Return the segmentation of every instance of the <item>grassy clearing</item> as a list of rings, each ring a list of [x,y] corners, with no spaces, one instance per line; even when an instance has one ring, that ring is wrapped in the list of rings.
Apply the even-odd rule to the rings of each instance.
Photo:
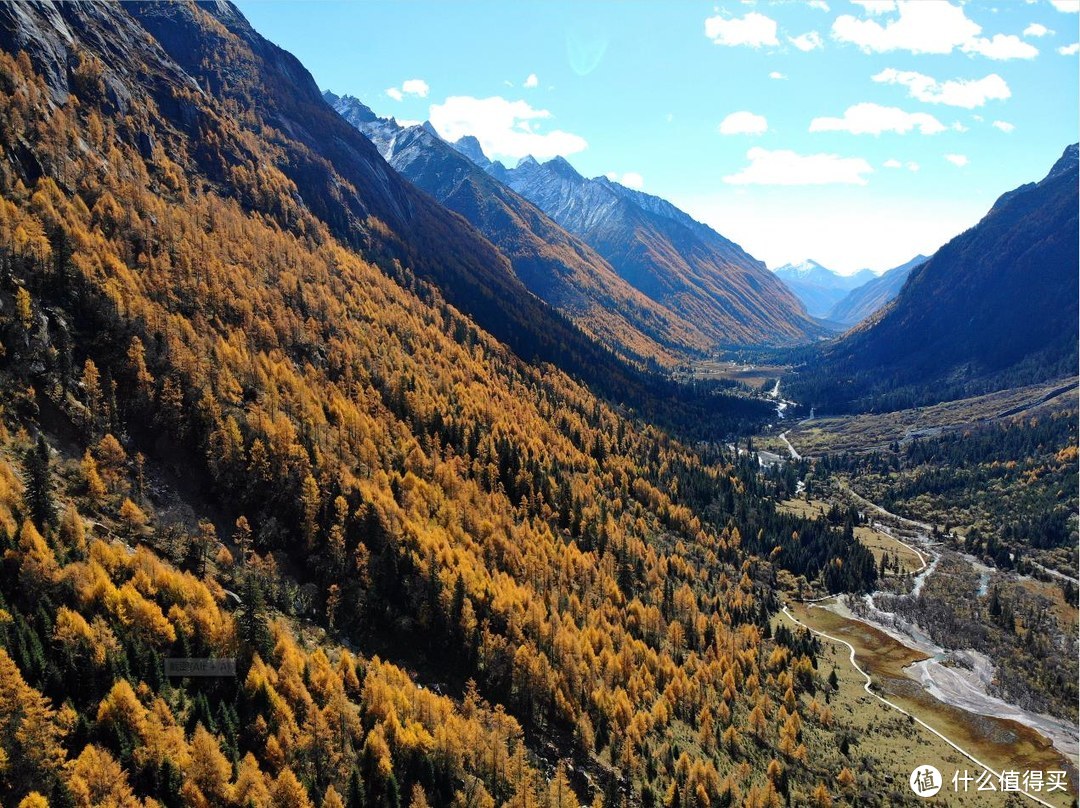
[[[900,562],[902,575],[922,569],[923,563],[918,553],[892,536],[867,526],[857,526],[854,531],[856,539],[870,550],[878,564],[885,553],[890,557],[897,556]],[[783,511],[812,519],[824,516],[831,506],[831,502],[824,500],[812,500],[808,502],[803,499],[793,498],[780,503],[778,507]],[[890,570],[889,575],[895,574]]]
[[[692,376],[699,379],[710,380],[731,380],[743,383],[754,389],[761,389],[769,380],[774,381],[789,372],[790,368],[786,366],[758,365],[749,365],[730,361],[716,360],[705,360],[694,365]]]
[[[877,629],[822,609],[796,604],[791,611],[807,625],[848,642],[855,648],[857,663],[871,674],[876,692],[912,713],[996,770],[1039,770],[1064,769],[1069,772],[1070,794],[1041,794],[1051,804],[1070,805],[1076,793],[1077,771],[1044,737],[1015,722],[975,715],[938,701],[902,672],[905,666],[927,657],[907,647]],[[974,771],[978,767],[937,738],[866,694],[862,687],[864,679],[850,666],[846,647],[821,639],[829,647],[818,669],[829,670],[829,664],[835,662],[842,687],[833,699],[833,708],[849,716],[854,725],[867,727],[858,751],[885,762],[906,789],[906,776],[919,763],[930,763],[940,769],[948,780],[955,769]],[[946,796],[943,805],[1007,805],[1005,795],[985,792],[978,794],[954,794],[948,788],[939,797]],[[1030,800],[1019,804],[1036,805]]]

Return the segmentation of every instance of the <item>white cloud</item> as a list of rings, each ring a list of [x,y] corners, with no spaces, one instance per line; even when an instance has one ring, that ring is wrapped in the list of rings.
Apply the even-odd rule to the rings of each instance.
[[[490,156],[520,158],[530,154],[540,160],[577,153],[587,148],[587,141],[580,136],[559,130],[542,133],[536,131],[539,123],[553,117],[548,110],[536,109],[524,101],[512,101],[496,96],[482,99],[466,96],[450,96],[444,103],[430,105],[429,120],[442,137],[452,142],[466,135],[474,135],[479,141],[485,153]]]
[[[850,0],[853,4],[861,6],[867,14],[876,15],[894,11],[896,7],[895,0]]]
[[[966,53],[977,53],[993,60],[1030,59],[1037,56],[1039,52],[1037,48],[1014,35],[995,34],[991,39],[976,37],[961,46],[961,50]]]
[[[604,175],[612,182],[617,182],[628,188],[639,190],[644,187],[644,181],[641,174],[634,172],[627,172],[620,176],[618,172],[608,172]]]
[[[952,124],[950,128],[954,131],[961,133],[969,131],[968,127],[962,123],[957,121]]]
[[[538,77],[535,73],[531,73],[526,79],[523,85],[526,88],[535,88],[539,85],[539,81]]]
[[[1004,100],[1011,96],[1010,88],[1001,76],[993,73],[979,80],[958,79],[940,82],[929,76],[914,71],[900,71],[893,68],[887,68],[872,77],[873,82],[899,84],[907,87],[909,96],[926,103],[942,104],[969,109],[982,106],[988,100]]]
[[[1076,13],[1080,12],[1080,0],[1050,0],[1051,5],[1060,12],[1071,13]]]
[[[999,120],[995,120],[992,124],[992,126],[1006,133],[1010,133],[1015,130],[1015,125],[1009,122]]]
[[[821,48],[823,44],[821,36],[814,30],[796,37],[788,37],[789,42],[801,51],[806,52]]]
[[[823,0],[811,0],[807,4],[809,8],[822,11],[827,13],[830,9],[829,5]]]
[[[996,34],[990,39],[980,37],[983,27],[967,17],[963,8],[941,0],[898,0],[894,5],[889,4],[870,7],[861,2],[868,13],[877,15],[898,12],[898,16],[881,23],[874,19],[858,18],[852,15],[841,15],[833,22],[832,35],[836,40],[856,45],[869,54],[905,50],[915,54],[948,54],[958,49],[966,53],[980,54],[992,59],[1032,58],[1038,54],[1037,49],[1013,35]]]
[[[885,132],[894,132],[903,134],[917,129],[921,134],[930,135],[945,131],[946,127],[933,116],[927,113],[910,113],[895,107],[889,107],[867,102],[848,107],[842,118],[819,117],[812,120],[809,128],[810,132],[844,131],[853,134],[868,134],[879,135]]]
[[[757,12],[751,12],[741,18],[725,18],[719,15],[707,18],[705,22],[705,35],[717,45],[732,46],[747,46],[755,48],[778,45],[776,21]]]
[[[1024,37],[1042,37],[1052,32],[1044,25],[1037,23],[1031,23],[1023,32]]]
[[[402,101],[406,95],[420,98],[424,98],[428,96],[430,88],[426,81],[422,79],[410,79],[404,81],[400,87],[394,87],[388,88],[385,92],[387,96],[396,101]]]
[[[886,160],[882,165],[886,168],[895,169],[905,168],[911,172],[917,172],[920,167],[918,163],[911,161],[904,163],[894,158]]]
[[[426,81],[419,79],[410,79],[403,82],[401,90],[404,94],[422,98],[427,97],[430,89]]]
[[[768,131],[767,119],[763,116],[747,111],[738,111],[730,114],[719,124],[718,131],[724,135],[738,135],[742,134],[757,135],[763,134]]]
[[[970,162],[967,156],[960,154],[945,154],[945,159],[957,167],[964,167]]]
[[[778,71],[774,71],[769,73],[769,79],[780,80],[787,80],[787,75]]]
[[[1076,55],[1080,50],[1080,43],[1074,43],[1067,46],[1058,47],[1058,53],[1065,56]]]
[[[857,18],[851,15],[842,15],[833,22],[832,34],[837,40],[857,45],[867,52],[887,52],[895,50],[908,50],[914,53],[949,53],[981,32],[981,27],[967,18],[962,8],[939,2],[906,2],[902,1],[895,7],[899,12],[899,17],[882,24],[874,20]],[[894,9],[884,8],[868,12],[876,14],[889,13]]]
[[[725,183],[740,185],[782,185],[787,186],[804,185],[849,184],[864,185],[868,183],[865,175],[873,173],[873,169],[864,158],[851,158],[828,154],[802,155],[790,150],[769,150],[755,146],[746,153],[750,164],[737,173],[723,178]]]

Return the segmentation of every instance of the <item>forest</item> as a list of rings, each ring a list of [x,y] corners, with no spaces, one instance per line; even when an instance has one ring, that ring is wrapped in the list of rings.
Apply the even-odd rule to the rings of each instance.
[[[0,54],[0,371],[4,406],[0,461],[0,689],[0,803],[22,806],[159,805],[307,806],[562,805],[582,799],[604,805],[828,805],[845,794],[877,805],[866,771],[834,743],[839,724],[809,636],[773,629],[780,579],[801,576],[822,590],[866,590],[876,579],[873,558],[845,529],[776,513],[757,464],[713,441],[690,443],[641,417],[652,407],[605,400],[551,363],[523,361],[398,258],[345,243],[298,199],[297,186],[283,171],[288,136],[254,108],[180,86],[170,91],[198,114],[198,136],[176,126],[152,97],[134,91],[118,110],[111,66],[86,50],[72,54],[71,95],[58,104],[27,54]],[[164,658],[236,658],[236,678],[173,680],[164,673]],[[243,43],[197,8],[191,13],[248,59]]]

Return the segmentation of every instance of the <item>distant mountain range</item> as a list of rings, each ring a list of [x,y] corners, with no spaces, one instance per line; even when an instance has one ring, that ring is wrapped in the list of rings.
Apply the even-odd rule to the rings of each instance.
[[[1005,193],[977,225],[952,240],[912,271],[896,299],[824,351],[818,366],[805,368],[788,390],[802,401],[824,408],[888,410],[1075,374],[1077,369],[1078,291],[1078,149],[1076,144],[1069,146],[1044,179]]]
[[[324,97],[339,113],[372,141],[388,162],[406,178],[476,226],[508,259],[525,286],[621,353],[635,359],[658,358],[662,361],[724,345],[801,343],[822,333],[792,294],[769,274],[764,265],[734,244],[663,200],[602,179],[586,180],[562,157],[543,164],[527,157],[511,170],[487,158],[476,138],[466,137],[453,144],[445,142],[429,124],[403,127],[392,119],[381,119],[357,99],[326,92]]]
[[[719,344],[788,343],[803,341],[820,332],[793,294],[758,261],[736,244],[659,197],[633,190],[602,177],[587,180],[560,156],[542,164],[528,156],[511,169],[498,162],[486,163],[487,172],[538,206],[561,225],[594,247],[631,285],[709,333]],[[476,156],[475,144],[467,141],[460,146],[464,153]]]
[[[634,360],[652,358],[670,363],[679,354],[707,349],[713,343],[709,336],[628,285],[596,251],[561,227],[537,207],[487,174],[484,170],[440,138],[430,125],[403,127],[393,120],[379,118],[356,98],[324,93],[324,97],[346,120],[362,132],[398,172],[452,210],[466,218],[506,256],[519,280],[534,294],[559,309],[594,336]]]
[[[802,302],[811,316],[828,320],[832,308],[842,300],[847,293],[877,277],[870,269],[864,269],[852,275],[843,275],[834,271],[811,259],[796,264],[786,264],[774,270],[774,275],[783,281]]]
[[[830,309],[825,319],[832,323],[847,327],[857,324],[880,309],[897,296],[911,272],[927,260],[927,256],[920,254],[909,261],[867,281],[849,292]]]

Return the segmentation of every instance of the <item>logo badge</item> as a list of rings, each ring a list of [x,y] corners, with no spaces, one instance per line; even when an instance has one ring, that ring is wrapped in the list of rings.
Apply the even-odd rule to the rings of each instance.
[[[912,791],[921,798],[929,798],[935,796],[940,790],[942,786],[942,777],[938,769],[929,765],[920,765],[910,774],[909,784]]]

